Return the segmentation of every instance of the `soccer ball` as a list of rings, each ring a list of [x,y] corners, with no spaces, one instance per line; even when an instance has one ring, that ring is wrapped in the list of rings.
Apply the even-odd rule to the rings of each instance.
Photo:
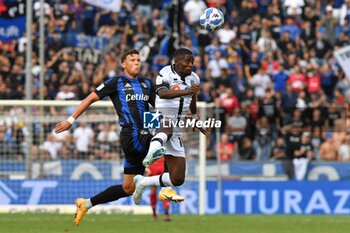
[[[215,8],[206,8],[202,13],[200,17],[200,25],[205,29],[211,32],[217,31],[217,30],[221,28],[221,27],[224,23],[224,16],[222,12],[219,9]]]

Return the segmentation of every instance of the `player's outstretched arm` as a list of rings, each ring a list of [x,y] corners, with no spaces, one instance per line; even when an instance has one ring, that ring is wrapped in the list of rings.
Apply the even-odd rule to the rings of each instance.
[[[199,89],[199,86],[197,85],[193,85],[187,90],[173,90],[165,88],[160,89],[157,93],[160,98],[163,99],[171,99],[183,96],[189,95],[193,95],[197,93]]]
[[[99,97],[95,92],[92,92],[90,95],[85,98],[75,110],[71,117],[56,124],[55,129],[55,133],[60,133],[67,130],[71,127],[73,122],[93,103],[101,99]]]

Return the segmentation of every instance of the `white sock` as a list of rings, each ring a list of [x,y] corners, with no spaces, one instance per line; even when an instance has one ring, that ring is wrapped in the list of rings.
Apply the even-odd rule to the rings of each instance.
[[[141,185],[145,187],[152,186],[160,186],[160,184],[159,179],[160,175],[156,175],[156,176],[143,177],[143,179],[141,181]]]
[[[164,132],[160,132],[158,133],[152,138],[149,148],[149,152],[150,152],[162,146],[167,142],[168,138],[167,134],[163,133]],[[160,143],[162,142],[158,141],[161,140],[164,143],[162,144]],[[160,139],[158,140],[154,140],[156,139]]]
[[[164,185],[164,186],[169,187],[167,186],[172,186],[170,187],[174,186],[171,181],[170,179],[170,175],[167,171],[167,173],[163,173],[161,179],[162,177],[162,181]]]
[[[141,185],[145,187],[150,186],[161,186],[160,181],[159,182],[160,175],[155,175],[157,176],[144,177],[141,181]],[[164,185],[168,187],[169,186],[173,186],[173,184],[171,182],[169,173],[163,173],[162,176],[162,181]]]
[[[169,187],[162,187],[161,189],[162,191],[165,190],[171,189],[170,185]]]
[[[92,206],[91,200],[90,199],[86,199],[86,201],[85,205],[87,209],[90,209]]]

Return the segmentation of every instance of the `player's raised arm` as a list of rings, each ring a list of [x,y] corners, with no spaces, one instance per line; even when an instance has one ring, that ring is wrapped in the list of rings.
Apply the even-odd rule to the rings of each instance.
[[[198,85],[193,85],[187,90],[172,90],[167,88],[163,88],[159,89],[157,93],[160,98],[163,99],[171,99],[183,96],[190,95],[196,95],[196,92],[197,94],[199,88]]]
[[[93,103],[101,99],[99,97],[95,92],[92,92],[90,95],[85,98],[75,110],[73,114],[67,119],[60,122],[55,126],[55,133],[60,133],[69,129],[71,129],[70,128],[75,120]]]
[[[166,74],[164,76],[161,72],[157,77],[152,80],[152,86],[153,86],[155,90],[155,94],[156,94],[162,99],[171,99],[188,95],[192,95],[197,93],[199,89],[198,85],[195,85],[191,86],[191,88],[183,90],[174,90],[170,89],[169,81]]]
[[[77,118],[93,103],[107,96],[114,94],[117,90],[116,86],[117,84],[118,77],[114,76],[111,76],[110,78],[96,88],[90,95],[85,98],[75,110],[73,114],[66,120],[62,121],[55,126],[55,132],[58,133],[62,132],[69,129]]]

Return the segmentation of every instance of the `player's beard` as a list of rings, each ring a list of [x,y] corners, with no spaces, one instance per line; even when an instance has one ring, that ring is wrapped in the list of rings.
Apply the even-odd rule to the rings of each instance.
[[[191,74],[192,72],[192,68],[188,68],[184,69],[184,72],[183,73],[187,76]]]

